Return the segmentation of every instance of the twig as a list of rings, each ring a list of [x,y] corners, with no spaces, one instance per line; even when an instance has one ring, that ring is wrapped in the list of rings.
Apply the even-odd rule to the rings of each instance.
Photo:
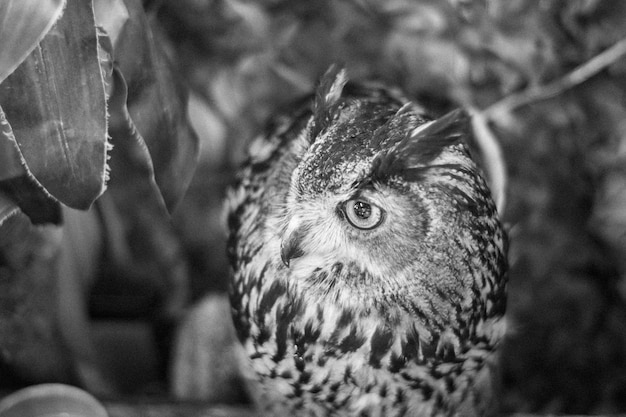
[[[488,120],[483,113],[470,107],[470,113],[472,116],[472,126],[475,139],[481,151],[489,184],[494,201],[500,214],[504,212],[506,205],[506,192],[508,180],[502,149],[498,141],[488,125]]]
[[[485,157],[490,185],[495,200],[500,213],[505,209],[506,199],[507,175],[501,148],[497,140],[489,128],[489,121],[503,121],[510,117],[511,112],[523,106],[551,98],[560,94],[569,89],[582,83],[615,62],[626,54],[626,39],[622,39],[611,47],[601,53],[556,81],[545,85],[532,88],[506,97],[481,111],[472,108],[472,120],[474,135]]]
[[[485,117],[492,120],[499,115],[505,114],[525,105],[548,99],[560,94],[569,89],[587,80],[602,70],[615,62],[626,54],[626,39],[623,39],[585,63],[581,65],[563,77],[551,83],[541,86],[534,87],[516,94],[513,94],[504,98],[485,109],[482,112]]]

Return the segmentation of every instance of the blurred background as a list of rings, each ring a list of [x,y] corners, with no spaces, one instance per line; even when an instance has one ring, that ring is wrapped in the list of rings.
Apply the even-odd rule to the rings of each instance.
[[[159,394],[165,392],[168,349],[172,327],[186,306],[208,294],[226,292],[228,279],[222,212],[223,196],[245,154],[246,144],[265,128],[266,119],[313,89],[319,76],[334,62],[345,65],[352,80],[377,80],[399,87],[438,115],[458,106],[483,110],[506,97],[525,91],[542,91],[543,86],[569,78],[569,72],[626,38],[626,3],[618,0],[387,0],[145,0],[142,5],[157,46],[172,67],[175,80],[188,94],[187,117],[199,140],[198,164],[188,189],[169,220],[120,179],[116,188],[114,163],[108,194],[116,195],[112,209],[100,209],[102,213],[116,212],[121,221],[105,222],[105,234],[111,237],[110,224],[121,224],[123,245],[105,244],[110,267],[100,269],[87,297],[91,319],[116,325],[101,327],[97,336],[110,345],[108,363],[117,363],[127,393]],[[503,217],[510,235],[509,319],[511,332],[503,349],[504,413],[608,414],[626,411],[626,59],[618,56],[591,78],[574,81],[548,98],[537,99],[501,112],[488,112],[491,129],[502,148],[509,176]],[[119,364],[120,354],[142,359],[134,369]],[[13,387],[31,380],[11,371]],[[150,330],[134,325],[146,321],[157,322]]]
[[[194,294],[223,285],[222,240],[216,239],[222,190],[242,156],[244,145],[262,129],[266,117],[314,87],[317,78],[333,61],[345,64],[352,79],[376,79],[398,86],[427,105],[436,115],[456,106],[471,106],[482,109],[516,92],[537,88],[561,78],[626,36],[626,3],[611,0],[551,1],[521,0],[380,1],[362,0],[328,1],[192,1],[162,2],[157,18],[170,43],[170,54],[183,71],[192,91],[190,115],[201,139],[200,166],[175,220],[191,259]],[[626,412],[626,59],[622,58],[594,77],[547,100],[533,102],[491,122],[491,127],[502,147],[510,176],[504,218],[510,233],[510,283],[508,312],[512,330],[504,351],[505,410],[547,413],[597,413]]]
[[[190,1],[162,2],[157,19],[168,40],[169,52],[192,89],[190,115],[201,139],[200,167],[174,220],[191,260],[193,295],[225,285],[221,243],[217,232],[222,192],[250,139],[261,130],[267,116],[314,87],[317,78],[333,61],[345,64],[352,79],[375,79],[396,85],[431,108],[435,115],[460,105],[484,109],[515,92],[536,89],[565,76],[626,36],[626,3],[608,0],[552,1],[520,0],[381,1],[363,0],[327,1]],[[590,79],[545,100],[536,100],[503,116],[490,118],[491,127],[503,149],[509,175],[506,210],[502,214],[510,235],[510,280],[508,312],[512,330],[504,351],[504,402],[506,411],[549,413],[626,413],[626,61],[623,57]]]

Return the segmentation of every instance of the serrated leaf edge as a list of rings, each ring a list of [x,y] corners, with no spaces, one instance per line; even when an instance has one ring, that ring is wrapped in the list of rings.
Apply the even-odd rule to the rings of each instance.
[[[2,108],[0,106],[0,124],[7,125],[11,128],[9,132],[4,133],[8,139],[14,143],[15,147],[20,158],[20,163],[23,168],[25,173],[38,187],[46,196],[54,201],[60,201],[52,196],[40,182],[36,178],[31,172],[28,166],[20,148],[14,134],[10,124]]]
[[[7,197],[0,193],[0,204],[4,200],[10,200],[8,201],[13,204],[9,204],[13,206],[15,206],[14,207],[7,210],[0,208],[0,228],[4,223],[4,222],[13,216],[18,214],[21,210],[19,208],[15,203]]]
[[[104,92],[105,106],[105,131],[104,164],[104,168],[102,174],[102,187],[99,195],[96,200],[106,191],[110,177],[110,167],[108,163],[110,159],[110,151],[114,148],[109,133],[109,120],[110,116],[109,111],[109,96],[107,88],[107,84],[102,63],[109,60],[109,58],[101,56],[104,50],[100,42],[100,37],[104,36],[108,37],[106,30],[100,26],[95,25],[94,28],[96,35],[97,48],[96,48],[99,65],[102,87]],[[93,0],[90,1],[95,23],[95,17],[96,15]]]

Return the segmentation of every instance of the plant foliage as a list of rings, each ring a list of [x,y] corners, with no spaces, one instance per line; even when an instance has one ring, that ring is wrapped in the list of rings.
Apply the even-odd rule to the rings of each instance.
[[[60,2],[25,2],[9,1],[0,7],[0,20],[10,23],[0,30],[2,49],[0,75],[7,75],[0,85],[0,161],[0,191],[3,195],[1,224],[16,206],[37,222],[53,222],[57,220],[55,203],[79,209],[88,209],[105,190],[109,176],[108,160],[112,157],[126,159],[127,175],[139,174],[149,183],[169,210],[173,209],[189,182],[194,169],[197,141],[185,118],[186,96],[178,84],[161,50],[157,47],[141,2],[137,0],[69,0],[66,5]],[[42,199],[49,200],[47,205],[31,204]],[[120,150],[110,154],[111,146],[119,146]],[[51,27],[64,7],[63,16]]]

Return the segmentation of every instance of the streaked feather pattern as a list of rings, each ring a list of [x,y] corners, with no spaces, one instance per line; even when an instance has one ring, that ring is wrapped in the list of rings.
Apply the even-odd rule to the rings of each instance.
[[[231,298],[236,327],[255,370],[265,406],[271,415],[470,416],[487,414],[494,394],[492,368],[497,347],[504,333],[504,313],[506,302],[506,240],[487,186],[463,141],[470,133],[468,114],[459,110],[433,121],[422,113],[421,107],[387,90],[346,83],[345,71],[333,66],[322,79],[310,111],[303,112],[256,141],[249,160],[229,198],[229,253],[234,273]],[[370,203],[385,213],[379,226],[368,231],[352,227],[345,216],[346,202],[359,200]]]

